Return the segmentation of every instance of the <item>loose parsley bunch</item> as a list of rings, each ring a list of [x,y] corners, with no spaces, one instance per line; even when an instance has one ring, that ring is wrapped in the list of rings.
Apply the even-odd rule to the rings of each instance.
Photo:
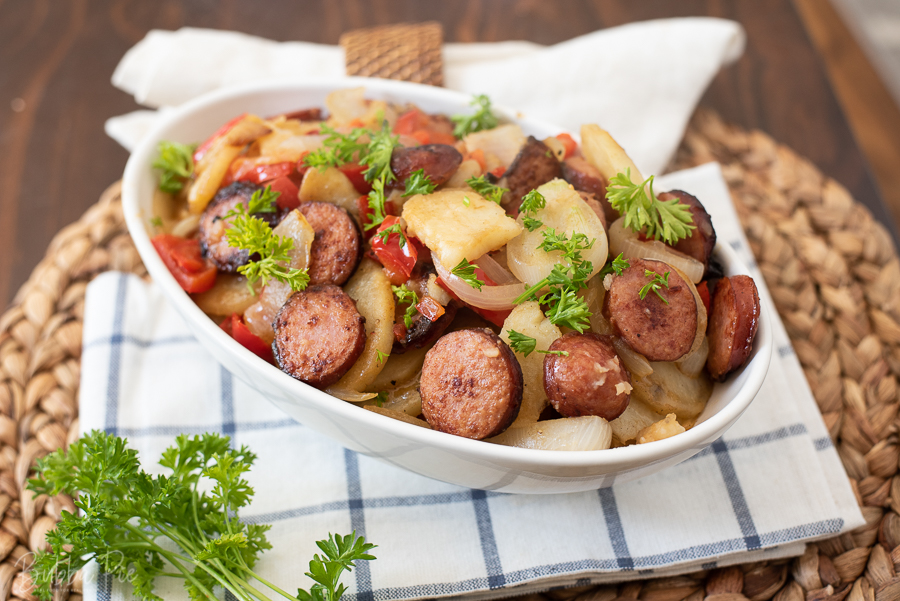
[[[179,192],[190,178],[194,170],[193,156],[194,147],[170,141],[161,141],[158,147],[159,153],[157,158],[152,162],[152,167],[162,171],[159,178],[159,190],[172,194]]]
[[[63,511],[57,527],[46,534],[50,552],[37,551],[31,573],[37,597],[51,600],[55,583],[66,581],[93,558],[104,572],[133,584],[135,596],[145,600],[162,601],[154,592],[154,580],[159,576],[181,578],[191,599],[214,599],[213,588],[220,585],[242,601],[269,601],[269,597],[249,583],[254,578],[280,597],[296,601],[337,601],[347,588],[338,582],[339,575],[353,567],[355,561],[375,559],[368,553],[374,546],[356,535],[334,536],[317,544],[325,556],[314,555],[308,575],[316,582],[308,592],[301,589],[294,597],[252,571],[261,551],[271,548],[264,534],[271,526],[241,522],[236,512],[249,504],[253,491],[244,477],[256,457],[247,447],[231,449],[229,438],[216,434],[177,437],[175,445],[164,452],[159,464],[171,471],[170,475],[150,475],[142,470],[135,450],[126,448],[126,440],[96,430],[74,443],[37,461],[37,478],[28,481],[30,491],[51,496],[63,493],[72,496],[81,515]]]
[[[636,232],[644,231],[647,236],[671,245],[683,238],[689,237],[695,227],[690,209],[677,198],[666,201],[659,200],[653,191],[653,176],[639,184],[632,183],[629,169],[624,173],[619,173],[609,181],[606,196],[612,207],[625,217],[624,225]]]
[[[455,125],[453,133],[455,137],[462,138],[471,133],[497,127],[499,123],[497,118],[493,113],[491,109],[491,102],[487,95],[475,95],[469,105],[476,107],[476,112],[471,115],[455,115],[450,117]]]

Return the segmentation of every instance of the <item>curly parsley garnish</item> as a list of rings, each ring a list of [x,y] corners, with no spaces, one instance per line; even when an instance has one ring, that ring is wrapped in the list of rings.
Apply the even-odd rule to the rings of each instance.
[[[622,272],[630,266],[629,262],[623,257],[623,253],[621,253],[609,263],[599,272],[598,277],[603,278],[606,274],[614,273],[617,275],[622,275]]]
[[[487,95],[475,95],[469,105],[477,108],[476,112],[471,115],[455,115],[450,117],[455,124],[453,135],[458,138],[462,138],[471,133],[497,127],[499,123],[497,117],[491,112],[491,102]]]
[[[486,199],[499,205],[501,201],[503,194],[510,190],[491,183],[487,180],[486,176],[473,177],[466,180],[466,184],[479,194]]]
[[[653,191],[653,175],[640,184],[633,183],[630,178],[630,168],[624,173],[620,173],[611,179],[607,189],[606,196],[612,207],[625,217],[624,225],[636,232],[644,231],[646,236],[663,241],[668,244],[675,244],[679,239],[688,238],[695,227],[690,209],[677,198],[666,201],[659,200]]]
[[[161,141],[158,146],[159,154],[153,162],[152,167],[161,170],[158,186],[160,190],[172,194],[179,192],[192,175],[194,170],[193,156],[194,146],[169,141]]]
[[[238,204],[235,211],[229,212],[228,216],[233,216],[230,226],[225,233],[229,246],[248,250],[250,255],[258,254],[259,258],[239,267],[237,271],[246,277],[248,286],[252,292],[254,283],[260,280],[264,286],[272,279],[286,283],[295,291],[303,290],[309,282],[308,270],[285,267],[290,261],[289,251],[293,249],[293,238],[276,235],[270,226],[264,221],[245,212],[244,204]]]
[[[405,247],[407,244],[407,240],[405,235],[399,222],[398,222],[376,234],[376,236],[380,238],[382,243],[386,245],[391,234],[397,233],[399,237],[399,244],[401,248]]]
[[[379,364],[382,364],[390,355],[389,353],[385,353],[380,350],[376,350],[377,360]]]
[[[368,195],[368,205],[371,210],[370,219],[368,223],[364,224],[364,229],[368,231],[381,225],[386,216],[384,185],[385,183],[383,179],[376,179],[372,184],[372,189]]]
[[[514,301],[516,304],[534,299],[547,307],[545,314],[552,324],[565,326],[582,333],[590,324],[589,319],[592,314],[583,298],[579,297],[577,292],[587,287],[587,281],[593,269],[591,262],[582,258],[582,251],[592,248],[595,240],[589,240],[584,233],[575,233],[570,240],[564,233],[558,234],[553,228],[548,228],[542,232],[544,240],[538,248],[546,252],[559,251],[562,255],[560,263],[555,264],[549,275],[528,289]],[[537,298],[537,292],[549,286],[550,291]]]
[[[360,137],[369,133],[365,128],[355,128],[345,135],[327,125],[323,124],[320,131],[328,136],[323,140],[322,147],[304,156],[304,164],[309,167],[315,167],[322,171],[329,167],[337,167],[353,161],[355,156],[367,149],[367,143],[359,142]]]
[[[526,358],[530,353],[535,351],[537,342],[535,338],[526,335],[513,330],[509,330],[510,347],[516,352],[520,353]],[[537,353],[568,356],[569,352],[563,351],[538,350]]]
[[[523,217],[523,225],[529,232],[533,232],[542,226],[543,222],[533,217],[534,213],[539,210],[545,208],[546,204],[546,200],[544,196],[536,190],[532,190],[523,197],[519,210]]]
[[[423,169],[418,169],[412,173],[405,183],[405,191],[403,197],[419,194],[431,194],[437,186],[425,173]]]
[[[650,270],[645,270],[645,277],[651,278],[649,282],[639,290],[639,298],[643,301],[650,292],[655,293],[660,299],[668,305],[669,303],[661,294],[659,291],[661,287],[669,288],[669,284],[668,280],[670,272],[665,272],[664,276]]]
[[[399,304],[408,304],[403,318],[405,326],[409,329],[412,325],[412,320],[418,312],[416,306],[419,301],[418,296],[415,291],[411,290],[404,284],[400,286],[391,286],[393,292],[397,299]]]
[[[478,279],[474,269],[478,266],[470,263],[464,257],[458,265],[451,270],[451,274],[455,275],[463,280],[473,288],[480,290],[484,284],[484,281]]]
[[[360,157],[359,164],[370,166],[363,174],[364,178],[370,182],[381,179],[385,184],[396,179],[391,169],[391,159],[394,148],[399,145],[399,136],[392,134],[388,122],[384,121],[381,130],[369,132],[370,140],[366,147],[364,155]]]
[[[147,473],[142,469],[136,451],[126,447],[127,440],[95,430],[69,446],[68,451],[58,450],[37,461],[37,477],[28,481],[29,490],[50,496],[64,493],[72,497],[79,512],[62,512],[60,522],[46,536],[50,551],[36,551],[31,572],[36,596],[48,600],[56,596],[58,580],[64,582],[93,559],[103,571],[134,586],[134,596],[148,601],[161,599],[154,591],[155,580],[162,576],[179,578],[191,599],[214,599],[214,588],[221,586],[240,600],[270,600],[259,588],[268,588],[279,597],[304,601],[337,601],[347,588],[338,579],[358,561],[375,559],[369,552],[375,547],[362,537],[333,535],[316,543],[324,555],[315,555],[306,574],[316,582],[309,591],[298,590],[296,598],[253,572],[261,552],[272,547],[265,536],[271,526],[241,521],[237,513],[249,504],[254,492],[244,477],[257,457],[246,447],[232,448],[230,438],[216,434],[181,436],[163,454],[158,464],[172,472],[166,476]]]

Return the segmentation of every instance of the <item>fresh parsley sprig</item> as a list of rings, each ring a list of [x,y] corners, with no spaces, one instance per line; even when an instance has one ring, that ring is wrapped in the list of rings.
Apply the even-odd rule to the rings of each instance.
[[[264,286],[272,279],[286,283],[295,291],[303,290],[309,282],[309,276],[306,269],[287,268],[291,258],[288,252],[293,249],[293,239],[287,236],[278,236],[267,223],[261,219],[248,214],[242,204],[238,204],[235,210],[228,214],[231,218],[231,226],[225,232],[229,246],[248,250],[250,255],[258,254],[259,258],[238,267],[237,271],[246,277],[248,286],[252,292],[254,283],[260,280]]]
[[[529,232],[533,232],[542,226],[543,222],[533,217],[537,211],[546,207],[546,200],[544,196],[536,190],[532,190],[523,197],[522,202],[519,208],[520,213],[523,214],[523,225]]]
[[[133,585],[135,597],[151,601],[163,601],[153,590],[157,576],[180,577],[191,599],[214,599],[213,589],[220,585],[242,601],[266,601],[270,598],[249,582],[254,578],[280,597],[297,601],[337,601],[347,588],[337,579],[357,561],[374,559],[368,552],[375,547],[357,535],[333,536],[317,543],[325,556],[314,555],[308,575],[316,582],[309,592],[301,590],[294,596],[252,572],[261,551],[271,548],[264,534],[271,526],[241,522],[237,512],[248,505],[254,492],[244,477],[257,457],[246,447],[232,449],[229,438],[216,434],[177,437],[175,444],[164,452],[159,464],[171,471],[170,475],[151,475],[142,469],[135,450],[127,448],[127,440],[95,430],[63,450],[53,452],[37,461],[37,477],[29,481],[29,490],[50,496],[64,493],[71,496],[80,513],[62,512],[58,526],[46,534],[50,550],[36,552],[31,573],[36,596],[50,600],[58,583],[64,583],[91,560],[96,560],[102,570]]]
[[[377,233],[376,236],[380,238],[382,243],[386,245],[391,234],[398,233],[400,249],[407,245],[407,239],[399,222],[397,222],[391,226]]]
[[[172,194],[179,192],[190,178],[194,170],[193,156],[194,146],[168,141],[161,141],[158,146],[158,157],[152,162],[152,167],[161,170],[158,186],[160,190]]]
[[[368,223],[363,224],[366,231],[379,227],[386,217],[386,209],[385,205],[386,199],[384,189],[385,182],[383,178],[379,178],[372,182],[372,189],[368,195],[368,205],[371,210]]]
[[[485,175],[476,177],[472,177],[465,182],[476,192],[486,199],[499,205],[501,202],[503,194],[510,190],[496,185],[488,181]]]
[[[462,138],[471,133],[497,127],[499,123],[497,118],[493,113],[491,109],[491,102],[487,95],[482,94],[480,95],[475,95],[469,105],[476,107],[476,113],[469,115],[455,115],[450,117],[455,125],[453,133],[455,137]]]
[[[356,156],[366,150],[368,142],[360,142],[360,138],[369,133],[365,128],[355,128],[345,134],[323,124],[320,132],[328,136],[322,141],[322,147],[304,156],[304,164],[309,167],[315,167],[322,171],[329,167],[337,167],[353,161]]]
[[[557,233],[552,227],[542,231],[543,241],[539,248],[547,252],[558,251],[562,254],[561,261],[554,265],[549,275],[529,288],[513,302],[517,304],[534,299],[546,306],[545,315],[555,325],[561,325],[577,331],[581,333],[591,325],[589,319],[592,314],[583,298],[578,296],[578,292],[587,287],[587,281],[593,270],[591,262],[583,259],[581,252],[592,248],[595,240],[589,240],[584,233],[576,233],[570,238],[564,233]],[[548,287],[549,291],[537,298],[537,293]]]
[[[607,188],[606,196],[612,207],[625,217],[624,225],[636,232],[644,231],[645,235],[669,244],[674,244],[680,239],[689,237],[694,228],[692,215],[688,207],[677,198],[666,201],[659,200],[653,191],[653,175],[638,185],[630,180],[630,168],[624,173],[619,173],[611,179]]]
[[[416,306],[419,301],[418,296],[415,291],[409,289],[404,283],[399,286],[391,286],[393,292],[399,304],[408,304],[403,318],[405,326],[409,329],[412,325],[412,320],[418,312]]]
[[[650,292],[655,293],[667,306],[669,303],[661,294],[659,290],[663,287],[669,290],[669,283],[668,281],[670,272],[667,271],[663,276],[651,270],[645,270],[645,277],[650,278],[650,281],[639,290],[639,298],[643,301]]]
[[[476,274],[475,269],[477,265],[469,263],[467,259],[463,258],[458,265],[451,270],[451,274],[455,275],[459,277],[473,288],[480,290],[484,284],[484,281],[479,279]]]
[[[405,191],[403,197],[419,194],[431,194],[437,186],[425,173],[423,169],[418,169],[411,174],[405,183]]]
[[[624,258],[623,253],[621,253],[611,261],[598,273],[598,277],[602,278],[611,273],[615,273],[617,275],[622,275],[622,272],[630,266],[628,260]]]
[[[535,351],[537,342],[535,338],[529,336],[518,332],[514,330],[509,330],[510,346],[513,350],[527,357],[530,353]],[[570,354],[566,351],[537,350],[538,353],[545,354],[550,354],[566,356]]]
[[[396,179],[396,177],[391,169],[391,160],[393,151],[399,144],[399,136],[392,134],[388,122],[384,121],[380,130],[369,133],[370,139],[363,154],[358,161],[362,165],[368,165],[368,169],[362,174],[369,183],[381,178],[385,184]]]

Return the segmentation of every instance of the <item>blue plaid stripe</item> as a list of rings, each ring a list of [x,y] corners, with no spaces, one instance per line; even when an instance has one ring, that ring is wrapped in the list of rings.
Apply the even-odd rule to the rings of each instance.
[[[614,552],[616,556],[617,566],[624,570],[632,570],[634,567],[634,561],[630,555],[613,488],[605,488],[598,491],[599,497],[607,528],[608,535]]]
[[[491,518],[487,492],[482,490],[471,490],[471,497],[474,508],[481,549],[488,577],[488,585],[490,589],[502,588],[506,585]]]
[[[116,434],[118,415],[118,407],[120,388],[120,377],[122,346],[122,340],[110,342],[109,371],[108,376],[105,432]],[[119,275],[113,317],[113,334],[120,334],[124,323],[124,314],[127,291],[127,277],[124,273]]]
[[[727,446],[720,439],[711,445],[724,480],[734,513],[744,538],[745,545],[748,550],[760,549],[760,538],[758,534],[732,461]]]
[[[234,438],[236,431],[236,426],[234,416],[233,375],[220,365],[220,380],[222,413],[222,425],[221,429],[222,433],[230,437]]]
[[[364,501],[362,494],[358,459],[358,455],[352,451],[345,449],[344,454],[348,492],[351,528],[359,536],[366,536]],[[373,601],[371,574],[371,569],[368,562],[357,562],[355,575],[357,592],[356,601]]]

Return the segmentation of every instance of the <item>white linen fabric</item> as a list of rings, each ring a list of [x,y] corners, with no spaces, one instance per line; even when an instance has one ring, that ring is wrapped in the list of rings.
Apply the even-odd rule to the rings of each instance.
[[[488,94],[494,102],[577,133],[583,123],[596,123],[609,131],[629,154],[643,174],[662,172],[678,145],[697,102],[721,66],[737,59],[742,54],[746,36],[738,23],[715,18],[695,17],[641,22],[594,32],[550,47],[521,42],[444,45],[445,87],[474,94]],[[176,106],[203,93],[232,84],[263,81],[295,81],[344,76],[344,53],[340,47],[298,42],[279,43],[235,32],[185,28],[174,32],[154,30],[124,55],[112,78],[113,85],[134,95],[136,102],[152,108]],[[152,123],[152,113],[140,111],[107,121],[106,132],[130,151]]]
[[[642,480],[592,492],[547,496],[510,495],[467,489],[434,481],[350,451],[285,416],[258,393],[223,369],[198,343],[156,286],[119,272],[101,275],[89,285],[85,307],[80,414],[82,431],[97,429],[127,437],[149,470],[178,433],[223,432],[260,455],[248,478],[257,495],[241,519],[275,525],[268,537],[273,545],[257,566],[261,575],[288,590],[312,584],[303,574],[315,550],[314,541],[333,533],[358,532],[377,545],[375,561],[361,564],[349,577],[348,601],[465,596],[472,599],[486,599],[560,587],[668,574],[800,554],[806,542],[856,528],[864,522],[797,360],[757,268],[752,268],[777,344],[765,384],[748,411],[724,437],[688,461]],[[695,193],[711,212],[721,243],[731,245],[748,265],[754,264],[718,166],[711,164],[659,178],[656,190],[679,188]],[[86,600],[130,599],[130,586],[88,571],[85,584]],[[163,599],[187,598],[176,581],[164,578],[157,583]]]

